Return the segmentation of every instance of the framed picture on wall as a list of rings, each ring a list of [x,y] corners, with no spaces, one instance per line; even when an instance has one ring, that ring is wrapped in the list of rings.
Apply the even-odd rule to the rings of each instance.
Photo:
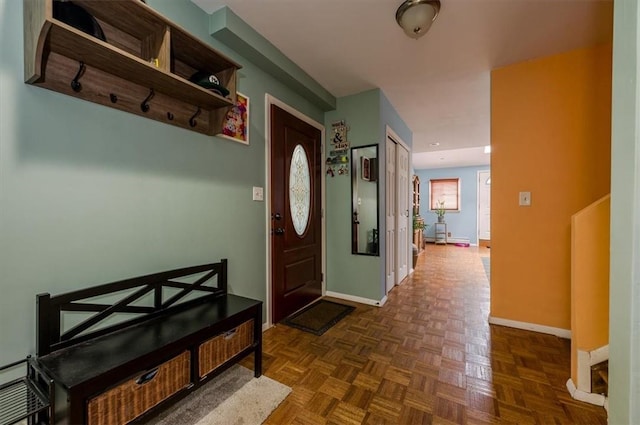
[[[371,179],[371,161],[368,157],[362,156],[361,159],[362,179],[366,181],[370,181]]]
[[[223,126],[222,133],[216,135],[221,137],[245,144],[249,145],[249,136],[250,102],[249,98],[241,93],[236,92],[236,104],[232,107],[228,111],[223,122]]]

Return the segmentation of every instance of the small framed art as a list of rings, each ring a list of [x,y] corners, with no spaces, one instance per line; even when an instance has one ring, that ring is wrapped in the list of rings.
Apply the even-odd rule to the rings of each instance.
[[[371,181],[371,162],[369,158],[364,156],[362,156],[362,179],[366,181]]]
[[[245,144],[249,145],[250,102],[249,98],[238,92],[236,94],[236,104],[230,108],[225,117],[223,124],[222,133],[216,135],[221,137]]]

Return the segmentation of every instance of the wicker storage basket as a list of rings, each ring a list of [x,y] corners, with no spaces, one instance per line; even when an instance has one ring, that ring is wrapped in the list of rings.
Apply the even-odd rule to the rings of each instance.
[[[87,413],[88,425],[118,425],[130,422],[151,408],[190,384],[190,353],[186,351],[178,356],[160,365],[155,373],[155,369],[123,383],[89,400]]]
[[[215,337],[201,344],[199,348],[199,374],[201,378],[208,374],[225,362],[252,344],[253,340],[254,321],[252,319],[242,324],[236,328]]]

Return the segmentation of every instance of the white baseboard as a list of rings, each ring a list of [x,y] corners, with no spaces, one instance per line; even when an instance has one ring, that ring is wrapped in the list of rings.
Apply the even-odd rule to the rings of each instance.
[[[458,243],[467,244],[470,246],[478,246],[478,244],[471,244],[469,238],[455,237],[448,237],[447,239],[447,243],[449,244],[453,244]],[[431,237],[425,237],[425,242],[431,243],[435,243],[435,238]]]
[[[570,330],[546,326],[542,325],[499,318],[490,316],[489,319],[489,323],[492,324],[505,326],[520,329],[534,331],[536,332],[554,335],[560,337],[560,338],[571,339],[571,332]]]
[[[590,366],[592,366],[605,361],[609,359],[609,345],[606,345],[589,352],[590,358]]]
[[[587,393],[591,393],[591,376],[590,357],[588,352],[581,350],[577,350],[577,357],[576,355],[577,364],[576,368],[577,374],[577,382],[572,382],[577,388],[580,391]]]
[[[381,307],[386,303],[387,297],[385,296],[379,301],[374,300],[352,295],[344,294],[331,291],[326,291],[325,296],[331,297],[359,303],[369,305]]]
[[[574,399],[592,404],[599,406],[607,406],[606,408],[608,409],[608,402],[607,397],[601,394],[597,394],[589,393],[577,389],[573,382],[571,378],[567,380],[566,386],[569,392]]]
[[[587,393],[591,393],[591,367],[597,364],[605,361],[609,359],[609,344],[591,351],[577,350],[577,377],[578,381],[577,386],[578,390],[583,391]]]

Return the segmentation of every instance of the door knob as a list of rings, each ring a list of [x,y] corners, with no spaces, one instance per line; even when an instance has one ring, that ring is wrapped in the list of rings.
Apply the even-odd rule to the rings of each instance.
[[[272,214],[272,220],[281,220],[282,217],[280,213],[274,213],[276,214]]]
[[[285,233],[285,229],[283,228],[275,228],[273,231],[274,234],[277,235],[283,235]]]

